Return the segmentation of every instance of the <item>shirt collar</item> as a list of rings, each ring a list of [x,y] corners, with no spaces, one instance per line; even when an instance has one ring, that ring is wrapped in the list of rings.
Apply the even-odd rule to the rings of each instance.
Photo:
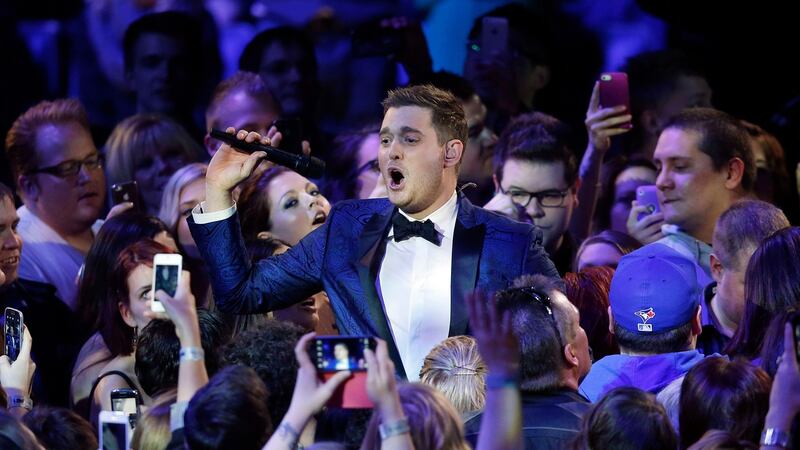
[[[423,222],[429,219],[433,222],[437,231],[447,237],[452,238],[457,214],[458,201],[457,203],[458,196],[456,191],[454,191],[449,200],[436,210],[427,216],[421,219],[417,219],[413,218],[400,209],[399,212],[410,221],[421,221]]]

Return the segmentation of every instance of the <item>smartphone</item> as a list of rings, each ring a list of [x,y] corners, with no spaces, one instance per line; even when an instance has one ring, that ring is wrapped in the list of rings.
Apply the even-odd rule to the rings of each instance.
[[[481,36],[480,47],[481,55],[487,58],[497,54],[505,54],[508,50],[509,27],[507,18],[493,17],[483,17],[481,24]]]
[[[645,205],[647,208],[647,212],[641,213],[637,216],[637,220],[641,220],[646,216],[660,211],[660,208],[657,195],[657,187],[654,185],[644,185],[637,187],[636,193],[636,200],[639,205]]]
[[[170,296],[174,297],[181,279],[182,265],[182,256],[179,254],[173,254],[159,253],[154,256],[152,291],[154,296],[158,290],[162,290]],[[152,302],[151,310],[155,312],[164,312],[163,304],[154,297]]]
[[[115,205],[125,202],[132,202],[134,205],[134,209],[141,210],[142,204],[137,182],[135,181],[128,181],[128,182],[113,184],[111,187],[112,200],[114,205]]]
[[[371,57],[395,55],[403,51],[404,41],[403,30],[395,29],[390,27],[382,26],[380,20],[366,23],[358,26],[353,30],[351,38],[351,54],[355,57]]]
[[[129,388],[123,388],[119,389],[113,389],[110,395],[112,411],[122,412],[127,414],[132,428],[135,428],[139,413],[140,398],[137,390]]]
[[[24,333],[24,320],[22,312],[14,308],[6,307],[4,314],[4,335],[5,339],[4,354],[8,356],[11,361],[15,361],[19,355],[20,350]]]
[[[363,336],[318,336],[312,343],[311,351],[313,360],[318,372],[327,373],[346,370],[353,371],[366,371],[366,360],[364,356],[364,350],[368,348],[374,350],[377,343],[374,338]]]
[[[273,126],[275,126],[281,134],[282,138],[280,143],[279,148],[286,151],[297,154],[302,154],[302,125],[300,120],[292,118],[293,119],[278,119],[273,122]]]
[[[132,429],[127,414],[116,411],[100,411],[99,418],[98,434],[100,450],[126,450],[130,448],[130,443],[132,435]]]
[[[599,104],[600,108],[609,108],[624,105],[626,108],[625,114],[630,114],[630,105],[628,81],[627,74],[622,72],[611,72],[607,73],[601,73],[599,81]],[[628,122],[620,125],[621,128],[632,128],[632,122]]]

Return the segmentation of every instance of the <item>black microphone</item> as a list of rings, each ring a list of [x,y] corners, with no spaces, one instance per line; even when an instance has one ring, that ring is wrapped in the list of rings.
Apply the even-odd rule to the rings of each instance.
[[[266,159],[274,163],[287,167],[304,176],[311,178],[320,178],[324,175],[326,162],[318,158],[304,155],[295,154],[273,147],[254,142],[250,143],[237,139],[235,135],[227,133],[217,129],[211,129],[210,136],[226,143],[230,146],[239,151],[246,153],[252,153],[258,151],[262,151],[267,154]]]

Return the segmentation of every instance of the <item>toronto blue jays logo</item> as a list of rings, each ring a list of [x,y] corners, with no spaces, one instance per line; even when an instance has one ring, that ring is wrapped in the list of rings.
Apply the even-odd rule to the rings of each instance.
[[[643,310],[636,311],[634,314],[642,319],[643,323],[637,325],[638,331],[643,332],[653,332],[652,324],[646,323],[656,315],[652,307],[650,308]]]

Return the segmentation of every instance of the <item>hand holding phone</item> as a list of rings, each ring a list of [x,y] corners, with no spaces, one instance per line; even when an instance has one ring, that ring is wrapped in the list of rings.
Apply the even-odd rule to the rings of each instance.
[[[29,393],[36,366],[31,358],[32,338],[27,327],[23,326],[22,331],[19,350],[16,356],[16,360],[11,360],[8,355],[4,355],[0,356],[0,384],[7,394],[13,393],[19,396],[26,397]]]
[[[128,182],[113,184],[111,187],[112,200],[115,205],[126,202],[130,202],[134,204],[133,209],[141,211],[143,206],[137,182],[135,181],[128,181]]]
[[[644,206],[647,212],[641,213],[637,216],[637,220],[641,221],[646,216],[660,211],[659,201],[657,195],[657,187],[654,185],[643,185],[636,188],[636,200],[639,206]]]
[[[366,336],[319,336],[313,340],[312,350],[315,366],[319,372],[356,371],[366,371],[366,360],[363,352],[367,349],[375,350],[376,343],[374,339]]]
[[[163,291],[171,297],[174,297],[181,280],[182,266],[182,256],[178,254],[159,253],[154,256],[153,267],[153,279],[152,286],[153,300],[151,304],[151,310],[155,312],[165,312],[163,304],[155,298],[155,293],[159,291]]]
[[[303,136],[302,123],[299,119],[293,118],[288,119],[278,119],[274,121],[272,125],[281,133],[280,149],[296,154],[302,154],[302,144]]]
[[[630,113],[630,105],[628,79],[627,74],[622,72],[601,73],[599,80],[599,108],[606,108],[624,107],[623,112]],[[628,129],[632,128],[632,123],[629,121],[615,125],[619,128],[624,128]]]

